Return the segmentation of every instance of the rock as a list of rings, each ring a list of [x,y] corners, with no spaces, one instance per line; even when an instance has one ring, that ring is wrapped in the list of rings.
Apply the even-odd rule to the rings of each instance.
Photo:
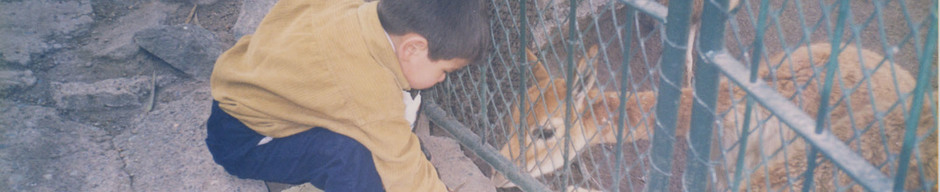
[[[219,0],[189,0],[191,4],[206,5],[210,5],[215,3]]]
[[[58,116],[55,108],[17,104],[4,100],[0,100],[0,187],[5,191],[131,191],[130,178],[123,169],[124,164],[110,141],[112,137],[102,129],[66,120]]]
[[[0,70],[0,97],[6,96],[12,91],[19,89],[31,87],[36,83],[37,79],[30,70],[21,70],[23,71],[15,70]]]
[[[212,32],[196,25],[187,24],[172,26],[163,26],[147,29],[136,33],[134,37],[135,41],[140,47],[165,61],[175,68],[197,79],[207,81],[211,74],[214,63],[217,58],[224,50],[220,42]]]
[[[133,42],[133,37],[136,32],[155,26],[159,26],[167,17],[167,13],[171,13],[179,8],[179,4],[169,4],[158,1],[142,3],[140,7],[121,17],[115,22],[99,22],[92,32],[92,41],[84,48],[91,52],[94,56],[107,58],[117,60],[127,59],[139,52],[138,46]]]
[[[0,43],[0,60],[19,65],[27,66],[32,62],[33,56],[40,55],[55,49],[63,48],[62,42],[70,40],[87,33],[92,25],[93,19],[91,15],[93,10],[89,0],[35,0],[31,1],[6,1],[0,2],[0,37],[5,37]]]
[[[234,34],[236,39],[238,39],[245,35],[253,33],[264,17],[277,1],[278,0],[242,0],[241,8],[239,16],[235,24],[232,29],[232,33]]]
[[[125,78],[111,79],[90,83],[76,82],[60,83],[56,82],[52,83],[54,91],[53,98],[58,109],[74,111],[81,111],[85,112],[94,111],[103,111],[118,108],[133,108],[142,106],[142,100],[150,90],[151,81],[149,76],[139,76],[134,78]]]
[[[279,191],[282,192],[323,192],[323,190],[317,188],[311,184],[309,183],[304,183],[304,184],[293,186],[286,189]]]

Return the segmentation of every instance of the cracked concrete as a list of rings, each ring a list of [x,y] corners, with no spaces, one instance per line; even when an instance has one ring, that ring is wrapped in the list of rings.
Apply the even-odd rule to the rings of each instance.
[[[83,124],[60,117],[55,108],[13,103],[5,100],[0,100],[1,114],[4,119],[0,124],[0,171],[2,180],[0,188],[16,191],[205,191],[265,191],[261,181],[243,180],[229,175],[213,162],[204,144],[205,133],[203,129],[208,113],[209,95],[207,90],[197,90],[179,100],[160,105],[151,114],[141,112],[132,121],[134,125],[129,130],[113,135],[103,128]],[[189,89],[208,86],[203,81],[168,87],[166,91],[181,91],[176,89]],[[201,112],[196,114],[171,110],[170,109],[190,108]]]
[[[119,154],[110,143],[112,136],[102,129],[63,119],[57,115],[55,108],[16,104],[8,101],[0,101],[1,113],[5,120],[0,122],[0,170],[8,177],[0,184],[0,188],[23,191],[130,191],[127,174],[122,171],[123,163]]]
[[[207,82],[194,79],[176,70],[157,58],[140,51],[132,38],[135,32],[181,20],[190,9],[190,1],[110,0],[95,1],[81,0],[42,0],[38,1],[0,1],[0,34],[10,41],[0,41],[0,69],[5,75],[1,79],[4,93],[0,99],[0,191],[266,191],[261,181],[238,179],[228,174],[213,162],[204,144],[204,122],[208,115],[209,96]],[[211,9],[200,12],[203,25],[216,30],[215,34],[228,34],[226,26],[233,26],[238,2],[228,1],[198,0],[194,2]],[[151,73],[156,75],[156,108],[149,113],[144,110],[151,93]]]
[[[231,191],[244,190],[253,191],[264,190],[263,185],[260,181],[242,180],[229,175],[220,167],[214,164],[204,142],[205,137],[204,126],[209,113],[211,99],[207,89],[197,89],[177,100],[157,105],[152,112],[141,115],[136,119],[132,120],[132,126],[123,132],[114,136],[115,146],[121,146],[121,156],[125,159],[127,172],[131,175],[134,190],[145,191],[155,189],[170,191]],[[168,88],[163,92],[175,92],[194,87],[208,87],[206,82],[191,82]],[[192,109],[192,112],[183,112],[167,109],[180,109],[182,108]]]

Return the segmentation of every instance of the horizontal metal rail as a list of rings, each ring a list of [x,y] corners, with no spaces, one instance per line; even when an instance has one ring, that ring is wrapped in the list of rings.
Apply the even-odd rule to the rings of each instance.
[[[540,191],[550,191],[549,188],[524,172],[516,166],[508,159],[500,155],[497,149],[491,146],[481,142],[481,138],[471,131],[460,122],[450,116],[431,99],[426,99],[422,106],[423,108],[422,112],[433,122],[450,133],[464,146],[470,149],[501,173],[508,179],[525,191],[537,192]]]

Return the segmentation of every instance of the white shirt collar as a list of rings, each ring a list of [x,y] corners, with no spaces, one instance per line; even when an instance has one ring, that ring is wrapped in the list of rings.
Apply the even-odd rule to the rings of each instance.
[[[384,32],[386,37],[387,37],[388,40],[393,49],[394,52],[395,50],[395,46],[392,40],[387,32]]]

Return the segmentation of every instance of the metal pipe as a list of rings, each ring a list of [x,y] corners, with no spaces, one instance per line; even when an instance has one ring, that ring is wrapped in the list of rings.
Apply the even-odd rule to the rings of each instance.
[[[905,179],[911,159],[912,151],[916,141],[916,134],[921,113],[923,106],[925,91],[932,78],[930,72],[930,66],[931,54],[935,53],[937,40],[937,19],[935,14],[931,16],[935,16],[927,18],[932,20],[929,25],[929,29],[926,43],[923,50],[919,56],[919,69],[916,86],[913,92],[914,96],[909,114],[906,119],[906,129],[898,166],[894,182],[894,191],[903,191]]]
[[[508,179],[525,191],[539,192],[542,191],[551,191],[547,187],[515,166],[510,160],[500,155],[497,149],[489,145],[481,143],[481,139],[464,125],[449,115],[435,103],[433,99],[425,99],[422,105],[423,109],[422,112],[433,122],[450,133],[464,146],[472,150],[477,155],[487,162]]]
[[[686,67],[685,54],[688,47],[687,42],[689,22],[692,10],[692,0],[672,0],[668,5],[670,14],[666,15],[666,37],[664,41],[665,48],[659,66],[660,76],[658,95],[657,94],[655,129],[653,136],[651,151],[651,168],[648,172],[649,180],[646,187],[650,191],[667,191],[672,167],[673,147],[675,135],[677,116],[680,100],[682,81]]]
[[[836,70],[838,70],[838,57],[841,51],[839,49],[846,20],[850,14],[849,4],[849,0],[840,0],[839,14],[837,21],[836,29],[834,31],[830,31],[831,48],[831,53],[826,66],[826,70],[825,83],[821,95],[821,100],[817,115],[816,134],[820,133],[824,130],[829,114],[829,100],[832,89],[832,85]],[[811,191],[814,184],[814,172],[817,165],[816,159],[817,153],[817,148],[813,147],[807,155],[807,169],[804,174],[805,181],[802,190],[805,192]]]
[[[635,16],[635,12],[634,8],[628,6],[627,9],[625,18],[624,31],[622,35],[618,35],[621,44],[623,57],[621,66],[620,93],[618,111],[618,115],[615,152],[616,162],[614,172],[615,179],[613,179],[613,183],[610,188],[615,192],[619,192],[621,179],[617,178],[621,173],[624,162],[623,150],[624,138],[624,132],[628,129],[625,124],[630,123],[626,113],[627,93],[627,85],[628,81],[631,77],[630,62],[632,58],[632,52],[631,47],[633,40],[633,27]],[[616,16],[614,18],[615,24],[617,23]],[[616,14],[615,10],[612,14]]]
[[[706,53],[721,52],[724,48],[725,22],[729,16],[727,12],[729,0],[706,0],[703,4],[702,12],[701,33],[697,49],[699,57],[695,57],[695,76],[692,109],[690,121],[690,128],[688,136],[689,141],[692,145],[688,150],[688,167],[686,171],[685,184],[687,189],[704,189],[708,180],[707,174],[710,159],[713,128],[715,124],[716,105],[718,94],[719,72],[713,61],[701,57]]]
[[[769,0],[762,0],[759,8],[760,10],[756,27],[757,28],[755,38],[753,45],[753,51],[751,55],[753,56],[750,61],[751,69],[750,82],[755,82],[758,77],[758,73],[760,66],[760,62],[764,47],[763,40],[767,14],[769,11]],[[739,140],[742,144],[737,148],[739,148],[734,175],[734,178],[731,191],[737,191],[743,176],[742,174],[744,167],[744,161],[747,148],[748,139],[750,132],[750,127],[751,115],[754,103],[754,99],[748,96],[746,103],[746,107],[744,115],[743,125],[740,130],[742,134]]]

